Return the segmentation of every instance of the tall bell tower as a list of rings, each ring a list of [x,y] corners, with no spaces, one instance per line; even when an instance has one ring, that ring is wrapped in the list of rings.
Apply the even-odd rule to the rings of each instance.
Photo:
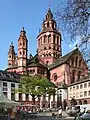
[[[57,24],[53,17],[53,15],[50,9],[51,8],[49,8],[47,13],[45,19],[42,24],[42,29],[37,37],[37,49],[38,55],[42,62],[43,62],[48,65],[52,64],[52,63],[58,59],[58,58],[62,56],[61,41],[61,35],[58,29],[57,28]]]
[[[27,56],[28,46],[28,41],[26,35],[26,31],[25,33],[24,27],[23,27],[20,33],[20,36],[18,40],[18,73],[23,74],[25,72],[26,72]]]
[[[15,52],[13,43],[12,41],[8,52],[8,67],[11,67],[15,65]]]

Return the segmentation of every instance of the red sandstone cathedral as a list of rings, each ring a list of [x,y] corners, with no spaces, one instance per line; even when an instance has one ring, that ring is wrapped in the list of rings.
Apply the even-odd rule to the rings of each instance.
[[[64,84],[64,83],[68,85],[72,84],[73,83],[86,76],[87,76],[88,72],[88,68],[78,48],[75,49],[67,54],[63,56],[62,55],[62,39],[61,34],[57,27],[57,24],[50,9],[51,8],[49,8],[44,20],[43,20],[41,32],[40,30],[39,35],[37,35],[37,54],[34,56],[33,57],[30,53],[30,57],[28,59],[28,42],[26,34],[26,32],[23,27],[22,31],[21,29],[20,35],[18,41],[18,54],[15,52],[13,44],[11,43],[8,53],[8,67],[6,70],[10,72],[15,72],[20,74],[35,75],[39,74],[38,75],[47,77],[49,79],[54,83],[59,86],[63,83]],[[62,86],[64,87],[66,86]]]
[[[29,59],[28,57],[28,41],[26,36],[26,32],[23,27],[22,31],[21,29],[20,35],[18,41],[18,54],[16,54],[14,48],[13,43],[11,43],[8,53],[8,66],[7,71],[11,72],[15,72],[21,74],[25,74],[34,75],[38,74],[38,75],[50,77],[50,80],[55,83],[58,83],[64,80],[67,83],[71,83],[75,80],[77,80],[81,77],[86,75],[87,73],[87,66],[84,61],[78,48],[69,53],[64,56],[62,56],[62,44],[61,46],[62,39],[61,34],[57,28],[57,24],[53,17],[53,15],[50,9],[51,8],[49,8],[44,20],[42,24],[42,29],[38,36],[37,37],[37,54],[33,57],[31,54]]]

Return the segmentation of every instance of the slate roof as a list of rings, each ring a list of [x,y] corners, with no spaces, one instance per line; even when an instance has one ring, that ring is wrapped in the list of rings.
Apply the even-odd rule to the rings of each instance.
[[[53,64],[49,65],[49,70],[50,70],[60,65],[66,63],[64,62],[68,62],[67,61],[71,56],[74,52],[79,51],[77,47],[76,49],[75,49],[67,54],[63,56],[62,57],[57,59]]]
[[[18,74],[17,74],[13,72],[9,72],[1,70],[0,71],[0,80],[4,81],[15,82],[19,83],[20,77],[22,75]]]
[[[28,60],[27,65],[27,67],[41,67],[46,68],[48,67],[44,64],[40,63],[37,53],[33,58]]]
[[[19,67],[17,66],[11,66],[7,68],[6,69],[6,70],[10,69],[14,69],[15,67],[15,69]]]

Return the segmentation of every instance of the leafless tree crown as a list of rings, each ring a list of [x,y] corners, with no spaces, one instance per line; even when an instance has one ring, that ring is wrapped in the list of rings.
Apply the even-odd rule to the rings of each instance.
[[[86,61],[90,61],[90,0],[67,0],[67,1],[66,5],[63,5],[59,4],[57,8],[56,17],[59,23],[62,24],[63,28],[70,34],[71,41],[75,41],[76,39],[76,38],[80,37],[79,46],[81,50],[82,51],[84,56],[86,60]],[[86,52],[87,51],[89,52]]]

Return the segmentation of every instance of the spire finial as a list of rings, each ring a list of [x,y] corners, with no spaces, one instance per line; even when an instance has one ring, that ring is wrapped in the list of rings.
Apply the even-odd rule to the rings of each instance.
[[[24,32],[24,27],[22,29]]]
[[[11,45],[13,45],[13,42],[11,42]]]
[[[21,32],[22,32],[26,33],[24,27],[22,27]]]
[[[13,42],[11,40],[11,46],[13,46]]]

